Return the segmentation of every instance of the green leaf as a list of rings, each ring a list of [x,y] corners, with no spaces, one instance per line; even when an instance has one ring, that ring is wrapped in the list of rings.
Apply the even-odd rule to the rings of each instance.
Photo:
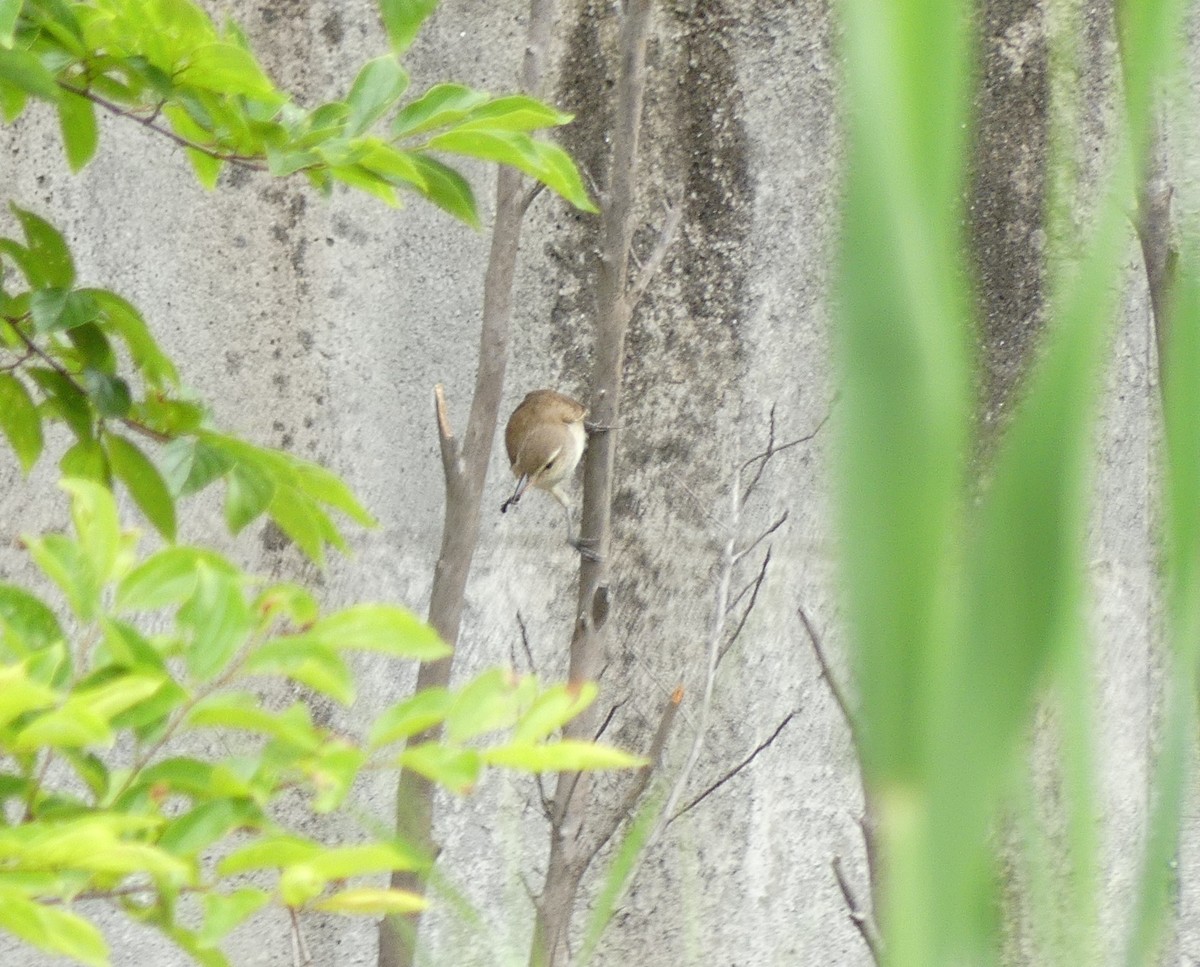
[[[85,394],[67,377],[52,369],[36,368],[29,371],[29,375],[50,398],[46,406],[67,424],[79,439],[92,439],[92,413]]]
[[[0,114],[6,123],[11,124],[23,113],[28,104],[28,95],[26,91],[15,86],[0,78]]]
[[[361,845],[326,847],[317,854],[297,864],[293,868],[304,866],[326,881],[374,873],[418,869],[424,865],[411,850],[402,850],[390,843],[376,842]]]
[[[150,674],[126,672],[101,685],[79,690],[72,694],[63,709],[82,709],[109,724],[117,716],[154,695],[163,685],[165,680],[162,674]]]
[[[399,767],[410,769],[458,794],[469,792],[477,782],[482,766],[479,752],[473,749],[454,749],[435,742],[407,747],[397,759]]]
[[[99,931],[86,920],[60,907],[38,904],[18,891],[0,886],[0,927],[36,947],[49,952],[64,955],[90,967],[109,967],[108,947]]]
[[[317,793],[313,802],[313,810],[318,813],[327,813],[341,806],[352,787],[366,761],[366,752],[345,742],[331,742],[324,747],[317,758],[308,760],[303,767]]]
[[[233,831],[244,827],[253,828],[262,821],[262,813],[254,803],[248,800],[224,798],[203,803],[169,823],[158,840],[158,846],[176,856],[193,857]]]
[[[261,99],[270,102],[278,102],[283,99],[262,71],[252,54],[240,46],[224,42],[215,42],[198,46],[189,53],[186,66],[179,72],[179,78],[195,86],[208,89],[222,95],[239,94]]]
[[[268,475],[252,464],[244,462],[234,464],[226,479],[225,517],[230,532],[236,535],[248,524],[259,516],[270,504],[275,494],[275,483]]]
[[[306,588],[295,584],[282,583],[273,585],[264,590],[255,601],[253,607],[264,625],[280,616],[287,616],[293,624],[302,627],[312,624],[318,618],[319,610],[315,598]]]
[[[405,890],[364,887],[345,889],[311,904],[313,909],[334,913],[374,916],[404,914],[421,911],[428,907],[428,901],[422,896]]]
[[[64,642],[64,634],[56,615],[46,604],[23,588],[14,585],[0,584],[0,626],[11,629],[17,633],[26,647],[32,650],[40,650]]]
[[[258,698],[248,693],[220,693],[198,702],[187,716],[186,723],[193,727],[213,727],[239,729],[270,736],[295,749],[311,754],[321,746],[322,737],[310,721],[307,707],[297,702],[282,713],[271,712],[261,708]]]
[[[363,526],[372,527],[377,523],[355,497],[349,487],[335,474],[316,463],[293,458],[293,463],[297,476],[297,487],[301,492],[341,511]]]
[[[79,290],[87,293],[101,309],[105,318],[105,328],[113,331],[123,338],[127,345],[134,365],[150,385],[178,384],[178,375],[174,365],[158,346],[139,312],[126,300],[109,291],[94,289]]]
[[[0,0],[0,48],[11,48],[13,42],[15,25],[20,15],[24,0]]]
[[[0,727],[6,726],[18,717],[30,711],[47,708],[57,704],[61,697],[58,692],[29,678],[25,663],[12,665],[0,666]]]
[[[471,111],[488,102],[490,95],[458,84],[438,84],[431,88],[421,97],[405,106],[393,122],[392,133],[398,138],[407,137],[463,120]]]
[[[471,111],[457,128],[462,131],[476,126],[494,130],[529,131],[567,124],[573,119],[573,115],[561,112],[533,98],[523,95],[512,95],[495,99]]]
[[[70,290],[59,286],[33,291],[30,302],[30,310],[36,332],[40,334],[69,330],[93,321],[98,317],[100,311],[97,302],[84,290]]]
[[[175,538],[176,522],[174,502],[160,473],[151,461],[133,443],[118,435],[110,433],[105,435],[105,443],[113,471],[124,484],[146,517],[164,538],[172,542]]]
[[[196,493],[227,473],[233,465],[230,458],[199,440],[178,436],[163,448],[161,460],[164,478],[169,490],[176,499]]]
[[[484,733],[508,727],[516,721],[519,712],[520,680],[510,671],[498,668],[486,671],[461,689],[446,720],[447,736],[452,743],[460,743]]]
[[[60,124],[69,165],[73,173],[80,171],[93,158],[98,142],[98,129],[93,102],[83,97],[70,93],[65,93],[60,98],[57,105]]]
[[[481,750],[481,759],[490,764],[529,772],[594,770],[635,768],[646,766],[646,760],[617,749],[597,743],[565,739],[558,742],[549,744],[513,743]]]
[[[401,739],[408,738],[444,720],[454,703],[454,696],[445,688],[435,687],[422,690],[388,709],[373,722],[368,742],[373,749]]]
[[[46,100],[55,101],[59,99],[60,93],[53,74],[44,66],[39,58],[28,51],[18,48],[0,49],[0,79],[28,93]]]
[[[113,734],[107,722],[100,716],[69,701],[62,706],[32,719],[12,740],[11,748],[16,751],[33,751],[47,746],[56,747],[81,748],[87,746],[109,746],[113,740]]]
[[[398,182],[413,186],[423,194],[429,190],[429,186],[418,165],[414,160],[412,153],[397,148],[391,145],[380,142],[371,146],[360,162],[361,167],[365,168],[394,183]]]
[[[448,213],[475,228],[480,227],[474,196],[469,183],[454,169],[431,157],[419,154],[410,155],[427,187],[421,192],[426,198]]]
[[[368,61],[361,69],[346,99],[350,112],[346,124],[345,133],[350,136],[360,135],[370,128],[396,101],[408,86],[408,76],[395,57],[390,55]]]
[[[252,622],[239,579],[200,563],[197,569],[196,591],[178,615],[179,626],[192,630],[192,637],[186,652],[187,667],[192,676],[201,681],[206,681],[224,669],[232,657],[244,642],[252,626]]]
[[[249,674],[281,675],[292,679],[328,696],[345,705],[351,704],[354,698],[353,675],[334,649],[322,643],[308,639],[285,638],[272,641],[255,650],[246,663],[245,670]]]
[[[125,380],[94,369],[86,369],[82,375],[82,382],[99,415],[103,417],[121,419],[128,415],[132,404],[132,394]]]
[[[203,895],[204,920],[198,936],[201,945],[214,946],[249,916],[261,909],[272,897],[268,891],[252,887],[243,887],[228,895],[209,891]]]
[[[16,454],[24,472],[28,474],[42,452],[43,440],[40,417],[31,396],[23,383],[11,373],[0,373],[0,427]]]
[[[61,234],[47,222],[36,215],[15,205],[9,205],[21,224],[26,237],[30,263],[37,266],[35,274],[29,278],[30,284],[36,287],[47,286],[66,288],[71,286],[75,277],[75,269],[67,246]],[[4,54],[0,51],[0,60]]]
[[[457,128],[436,136],[429,141],[428,147],[510,165],[532,176],[582,210],[593,212],[598,211],[584,188],[580,177],[573,163],[562,149],[548,142],[536,141],[523,132],[473,127],[469,129]]]
[[[90,480],[105,486],[111,486],[111,477],[107,457],[101,444],[93,439],[84,439],[78,441],[66,451],[59,464],[63,476]]]
[[[537,698],[528,712],[522,715],[512,734],[513,743],[535,742],[546,738],[589,706],[594,700],[598,691],[597,686],[591,682],[580,684],[562,684],[549,689]]]
[[[120,527],[115,500],[108,489],[90,480],[73,478],[60,481],[60,487],[70,495],[72,519],[82,548],[88,559],[92,572],[101,583],[105,583],[110,577],[117,554],[120,538]]]
[[[379,604],[363,604],[354,606],[320,619],[300,637],[317,639],[337,649],[357,649],[379,651],[398,657],[414,658],[423,661],[432,661],[449,655],[451,650],[431,627],[409,610],[398,606]]]
[[[235,851],[220,861],[217,868],[221,875],[230,876],[261,869],[279,868],[303,862],[319,855],[324,849],[323,845],[288,834],[281,834],[263,838]]]
[[[80,359],[85,367],[111,374],[116,372],[117,360],[108,338],[96,322],[88,322],[84,324],[70,329],[67,334],[70,341],[78,353]]]
[[[385,29],[394,52],[400,54],[407,50],[415,38],[424,20],[433,13],[437,6],[438,0],[380,0],[380,8]]]
[[[239,573],[237,568],[215,552],[191,547],[169,547],[156,553],[128,574],[117,588],[115,609],[148,611],[171,605],[180,605],[194,594],[200,567],[231,576]]]
[[[60,534],[50,534],[43,537],[25,536],[24,540],[31,555],[40,568],[62,589],[76,614],[85,620],[90,620],[94,615],[99,604],[100,590],[99,583],[90,563],[79,544]]]
[[[325,535],[313,504],[302,497],[294,488],[287,486],[278,486],[269,506],[270,516],[284,533],[311,559],[320,566],[324,563],[324,543]]]

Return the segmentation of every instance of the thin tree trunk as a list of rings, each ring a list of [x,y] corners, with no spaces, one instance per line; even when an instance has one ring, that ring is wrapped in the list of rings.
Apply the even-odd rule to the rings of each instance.
[[[582,537],[599,552],[599,560],[581,559],[577,612],[570,652],[570,680],[575,683],[596,678],[605,654],[609,559],[611,548],[611,512],[616,448],[615,429],[619,420],[625,344],[632,305],[629,274],[639,137],[645,82],[645,53],[651,18],[651,0],[626,0],[620,34],[616,109],[608,191],[603,208],[597,311],[596,357],[591,382],[590,417],[601,429],[593,434],[585,461]],[[558,777],[551,817],[551,850],[543,891],[538,903],[530,959],[531,967],[565,967],[569,962],[569,929],[581,879],[595,852],[589,837],[582,835],[590,808],[591,778],[588,773],[562,773]],[[591,739],[595,733],[598,710],[595,706],[563,728],[567,738]]]
[[[459,636],[466,585],[479,535],[481,500],[498,420],[509,353],[513,284],[521,229],[526,207],[521,174],[511,168],[498,171],[496,212],[486,273],[476,382],[467,428],[461,444],[454,438],[439,394],[437,415],[446,487],[446,500],[442,544],[434,576],[428,620],[446,642],[454,646]],[[396,830],[403,839],[429,857],[437,856],[432,834],[434,789],[429,781],[409,770],[400,775],[396,803]],[[535,96],[540,92],[554,15],[555,0],[531,0],[522,82],[523,91]],[[414,917],[386,917],[380,924],[379,967],[412,967],[416,948],[419,919]],[[421,665],[416,686],[418,690],[450,684],[453,658]],[[394,874],[392,886],[422,893],[425,878],[411,871]],[[413,736],[412,744],[438,739],[440,727]]]

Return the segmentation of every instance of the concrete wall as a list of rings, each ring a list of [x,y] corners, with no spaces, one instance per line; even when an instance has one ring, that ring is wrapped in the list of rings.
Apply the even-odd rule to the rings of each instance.
[[[424,609],[441,528],[442,482],[432,415],[432,386],[444,382],[455,424],[462,427],[472,385],[486,240],[420,203],[398,213],[345,191],[324,202],[298,181],[227,173],[215,194],[199,189],[180,150],[124,121],[104,122],[100,155],[78,178],[68,174],[50,113],[37,109],[0,134],[0,181],[6,195],[66,228],[85,280],[120,291],[135,302],[224,426],[325,462],[349,481],[381,521],[378,530],[353,534],[354,555],[319,574],[260,526],[228,542],[214,501],[183,517],[183,540],[213,539],[265,573],[316,581],[329,605],[376,597]],[[686,205],[679,240],[631,328],[619,472],[613,651],[601,701],[622,706],[615,738],[643,747],[673,686],[698,686],[725,483],[732,468],[762,447],[772,406],[781,440],[805,435],[829,413],[834,392],[827,342],[839,185],[836,31],[826,0],[678,0],[660,5],[649,61],[643,242],[649,245],[665,198]],[[850,742],[795,617],[802,603],[840,657],[825,469],[829,432],[772,464],[746,532],[788,510],[758,609],[722,668],[711,736],[694,782],[697,792],[749,753],[793,710],[799,713],[757,762],[678,823],[649,858],[603,944],[598,965],[861,965],[869,962],[828,869],[839,854],[860,891],[865,883],[857,818],[861,802]],[[1117,338],[1099,439],[1100,499],[1094,522],[1102,736],[1098,737],[1109,858],[1105,910],[1115,921],[1128,905],[1145,803],[1155,687],[1149,630],[1153,568],[1148,505],[1155,429],[1153,354],[1136,250],[1131,246],[1128,308]],[[997,404],[1008,402],[1037,327],[1041,290],[1033,220],[1044,186],[1036,168],[1013,160],[1045,152],[1044,6],[994,3],[983,40],[989,76],[980,101],[995,120],[981,163],[990,165],[986,205],[973,223],[1002,253],[980,285],[984,300],[1019,291],[1009,315],[987,311],[986,362]],[[546,836],[532,782],[492,774],[472,798],[442,804],[443,874],[481,916],[478,925],[446,903],[428,919],[429,965],[523,964],[532,914],[519,873],[535,888],[545,864]],[[496,452],[457,666],[461,675],[522,656],[517,615],[525,619],[537,671],[549,680],[565,676],[575,577],[557,506],[537,498],[500,517],[509,470]],[[581,393],[590,365],[592,223],[545,195],[534,204],[522,245],[507,401],[541,385]],[[234,0],[227,7],[245,26],[268,69],[309,103],[345,91],[361,61],[384,49],[369,0]],[[448,77],[498,92],[513,85],[524,39],[525,0],[447,1],[407,57],[416,89]],[[565,140],[589,169],[601,169],[615,24],[609,2],[565,0],[555,42],[554,99],[580,116]],[[0,499],[0,572],[24,569],[14,535],[62,519],[42,496],[49,472],[23,484],[6,464]],[[374,925],[315,919],[307,932],[318,964],[374,964]],[[363,661],[363,696],[345,719],[359,727],[411,686],[411,670]],[[229,950],[238,967],[291,964],[283,918],[237,933]],[[184,963],[152,935],[116,920],[108,930],[120,967]],[[357,797],[361,816],[388,823],[393,784],[380,777]],[[684,704],[667,760],[681,761],[696,713]],[[44,963],[0,939],[0,964]],[[1111,68],[1113,48],[1101,26],[1090,49]],[[476,170],[477,193],[490,206],[491,178]],[[1104,118],[1102,85],[1085,114]]]

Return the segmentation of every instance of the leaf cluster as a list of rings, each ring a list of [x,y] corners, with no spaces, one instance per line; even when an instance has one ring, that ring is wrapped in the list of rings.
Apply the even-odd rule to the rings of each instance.
[[[525,95],[495,96],[456,84],[438,84],[414,100],[402,102],[410,81],[398,58],[433,3],[383,3],[384,19],[395,49],[364,64],[345,97],[308,110],[298,105],[267,76],[236,23],[219,27],[192,0],[0,0],[0,113],[9,123],[23,112],[31,98],[52,102],[58,111],[67,158],[75,171],[87,164],[98,146],[97,109],[128,116],[183,145],[202,183],[212,188],[224,167],[231,164],[268,170],[277,177],[301,173],[322,192],[341,182],[399,205],[399,191],[413,191],[469,224],[478,224],[475,197],[467,180],[438,155],[466,156],[511,165],[529,174],[579,208],[595,211],[573,162],[562,149],[531,134],[569,122],[572,117]]]
[[[308,590],[292,584],[263,584],[214,551],[176,544],[143,557],[136,532],[121,529],[112,492],[93,480],[66,478],[74,533],[25,537],[30,555],[67,601],[70,621],[24,587],[0,583],[0,803],[11,822],[0,830],[0,926],[36,945],[92,965],[109,962],[103,937],[77,909],[79,901],[106,899],[160,930],[203,964],[226,964],[218,945],[238,923],[271,902],[298,909],[374,915],[420,909],[422,898],[371,884],[376,874],[425,868],[429,861],[399,840],[370,838],[352,846],[325,844],[290,827],[278,807],[282,796],[300,793],[317,815],[339,808],[363,771],[409,767],[457,793],[471,790],[487,763],[525,771],[631,766],[638,760],[608,747],[553,739],[558,727],[593,701],[595,687],[543,686],[533,677],[492,670],[460,689],[423,691],[388,708],[364,737],[347,735],[315,721],[308,700],[300,698],[283,708],[265,708],[264,684],[281,678],[345,707],[356,697],[349,655],[367,650],[398,659],[434,660],[449,653],[432,629],[400,606],[362,604],[324,615]],[[217,730],[234,751],[216,760],[187,753],[189,735]],[[446,741],[399,748],[399,743],[435,723],[446,724]]]

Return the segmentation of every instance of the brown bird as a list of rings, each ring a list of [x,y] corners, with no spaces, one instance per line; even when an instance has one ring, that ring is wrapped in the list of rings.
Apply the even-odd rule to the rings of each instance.
[[[505,441],[512,471],[517,480],[513,495],[501,505],[501,513],[517,504],[527,488],[532,486],[546,491],[563,506],[567,522],[568,542],[588,558],[595,556],[573,536],[570,499],[562,488],[574,471],[586,447],[587,437],[584,421],[588,413],[587,409],[574,399],[553,390],[541,389],[528,393],[509,418],[505,433]]]

